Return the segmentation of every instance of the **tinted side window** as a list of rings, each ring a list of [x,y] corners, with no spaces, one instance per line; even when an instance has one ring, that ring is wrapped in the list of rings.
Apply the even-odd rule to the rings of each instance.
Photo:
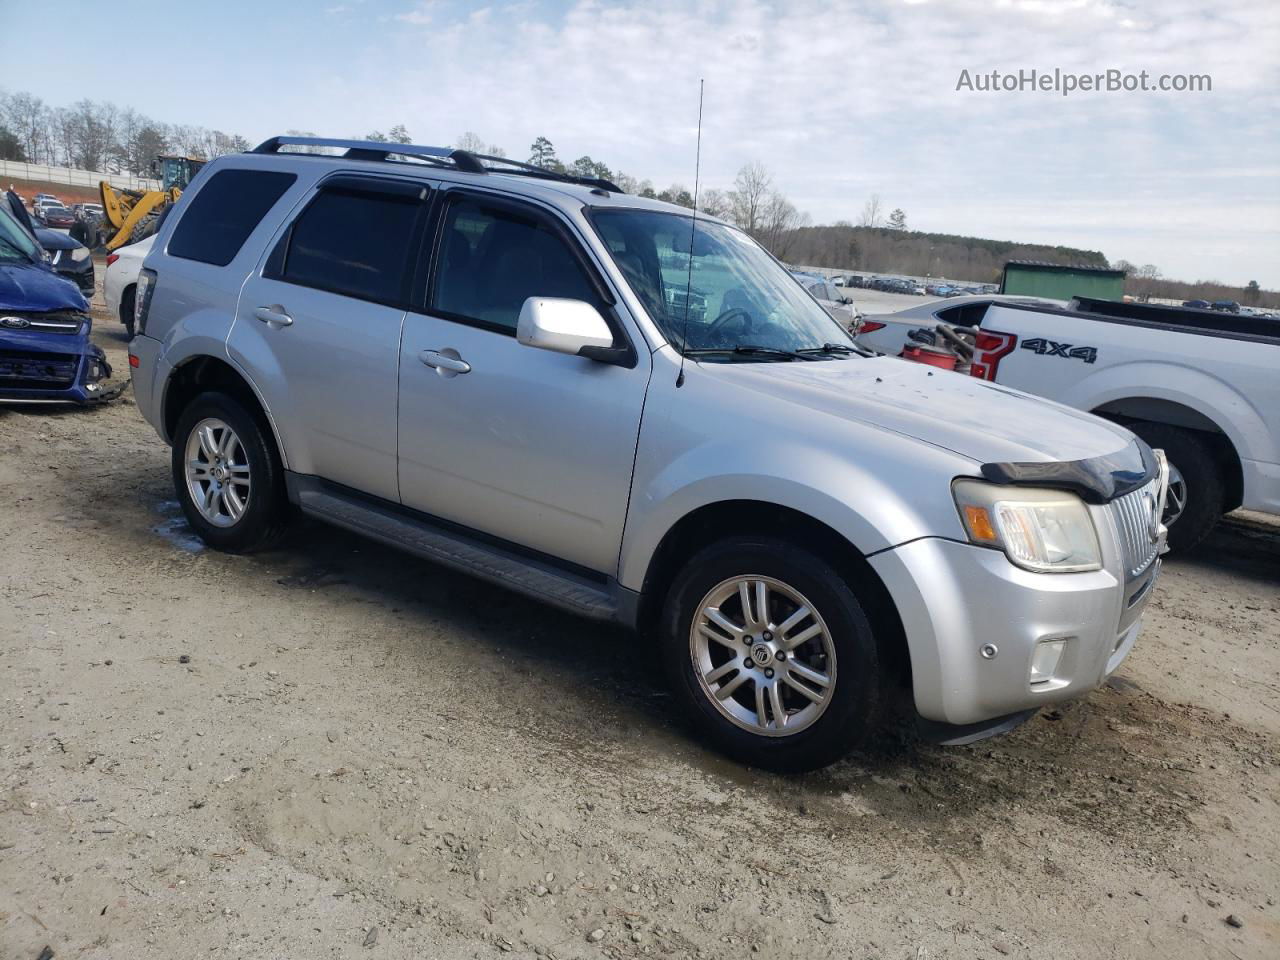
[[[296,179],[294,174],[274,171],[230,169],[217,172],[197,193],[175,229],[168,246],[168,254],[224,267],[233,260],[249,235],[269,210]]]
[[[291,283],[381,303],[402,304],[407,298],[406,280],[417,217],[423,206],[416,201],[385,195],[322,190],[294,222],[278,278]]]
[[[496,330],[514,333],[522,304],[531,296],[581,299],[599,306],[595,289],[573,252],[549,226],[533,214],[516,213],[503,206],[491,206],[476,198],[455,198],[446,211],[430,307],[433,312],[476,322]]]
[[[954,326],[979,326],[990,304],[986,302],[976,302],[948,308],[939,311],[936,315],[939,320]]]

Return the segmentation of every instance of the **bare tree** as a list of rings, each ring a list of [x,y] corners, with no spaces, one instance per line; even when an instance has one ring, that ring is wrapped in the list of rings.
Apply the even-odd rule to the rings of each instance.
[[[802,213],[788,200],[778,192],[771,192],[763,210],[763,219],[758,240],[779,259],[786,259],[794,241],[796,229],[808,223],[808,216]]]
[[[14,133],[22,145],[24,153],[34,162],[41,162],[46,159],[44,146],[46,139],[48,109],[40,98],[25,92],[17,92],[7,96],[5,106],[6,124]]]
[[[485,142],[479,135],[471,131],[467,131],[460,137],[459,137],[453,148],[473,153],[485,153]]]
[[[771,173],[760,163],[754,161],[743,166],[739,171],[734,183],[734,188],[729,192],[730,214],[734,223],[749,234],[755,237],[760,230],[765,208],[773,191]]]
[[[724,191],[712,188],[701,192],[697,200],[698,209],[710,216],[721,218],[727,217],[731,210],[731,201]]]
[[[857,225],[864,227],[875,228],[883,226],[882,203],[878,194],[873,194],[865,203]]]

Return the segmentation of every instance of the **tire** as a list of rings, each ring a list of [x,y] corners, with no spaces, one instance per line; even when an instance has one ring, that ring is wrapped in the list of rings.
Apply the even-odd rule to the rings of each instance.
[[[123,293],[120,306],[120,319],[126,330],[128,336],[131,340],[135,334],[135,305],[136,285],[130,285]]]
[[[133,244],[139,242],[154,233],[157,228],[159,218],[157,214],[153,213],[147,215],[134,226],[130,234],[129,244]]]
[[[180,414],[174,433],[171,463],[176,496],[190,525],[206,544],[224,552],[241,553],[264,548],[283,532],[288,513],[284,487],[284,472],[265,419],[248,411],[238,400],[223,392],[208,392],[198,395]],[[189,479],[188,462],[192,460],[210,465],[195,472],[196,480]],[[196,503],[193,487],[214,502],[204,509]],[[208,427],[207,443],[201,443],[197,430]],[[225,454],[222,463],[209,455],[210,449]],[[225,442],[225,428],[234,435],[234,443]],[[216,492],[208,497],[211,486]]]
[[[1170,464],[1171,479],[1176,471],[1185,489],[1184,507],[1176,515],[1176,485],[1172,484],[1166,507],[1165,521],[1169,528],[1168,543],[1171,553],[1178,553],[1192,549],[1205,538],[1224,513],[1225,499],[1225,482],[1207,439],[1202,439],[1198,432],[1158,423],[1140,422],[1130,425],[1130,429],[1153,448],[1163,449]]]
[[[800,772],[829,765],[854,748],[878,721],[881,672],[873,633],[865,611],[846,582],[823,559],[781,540],[747,536],[727,539],[706,547],[689,560],[673,582],[666,599],[661,624],[663,656],[676,696],[700,734],[723,752],[744,764],[782,772]],[[748,601],[758,609],[755,583],[766,583],[769,614],[765,619],[744,616],[736,582],[749,576]],[[831,681],[821,706],[789,685],[794,680],[820,694],[822,688],[789,671],[804,667]],[[712,623],[703,613],[718,594],[726,595],[715,607],[731,624],[748,627],[736,635]],[[780,726],[767,691],[763,708],[756,700],[755,689],[778,689],[784,721]],[[783,637],[794,640],[817,626],[819,634],[788,652]],[[800,600],[815,613],[786,627]],[[707,629],[721,639],[703,639]],[[794,733],[781,729],[790,723]]]

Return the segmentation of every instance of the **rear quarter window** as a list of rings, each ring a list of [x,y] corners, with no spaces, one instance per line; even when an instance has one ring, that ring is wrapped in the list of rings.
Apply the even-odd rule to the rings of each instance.
[[[295,174],[276,171],[230,169],[217,172],[198,192],[178,223],[166,251],[171,256],[222,266],[229,264],[239,252],[245,241],[263,217],[296,180]]]

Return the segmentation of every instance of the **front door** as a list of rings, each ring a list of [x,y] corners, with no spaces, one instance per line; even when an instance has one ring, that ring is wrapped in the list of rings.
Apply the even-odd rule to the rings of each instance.
[[[405,190],[395,180],[342,176],[326,181],[282,234],[263,265],[244,285],[229,346],[233,356],[250,371],[279,429],[290,470],[323,478],[390,500],[398,499],[396,468],[396,385],[401,333],[410,283],[409,276],[425,214],[420,182]]]
[[[615,574],[627,505],[638,432],[650,367],[648,352],[640,348],[636,365],[629,368],[523,346],[514,337],[520,308],[530,295],[585,300],[607,312],[598,273],[568,226],[540,207],[454,190],[444,206],[426,309],[406,316],[400,365],[399,464],[401,497],[405,505],[601,573]]]

